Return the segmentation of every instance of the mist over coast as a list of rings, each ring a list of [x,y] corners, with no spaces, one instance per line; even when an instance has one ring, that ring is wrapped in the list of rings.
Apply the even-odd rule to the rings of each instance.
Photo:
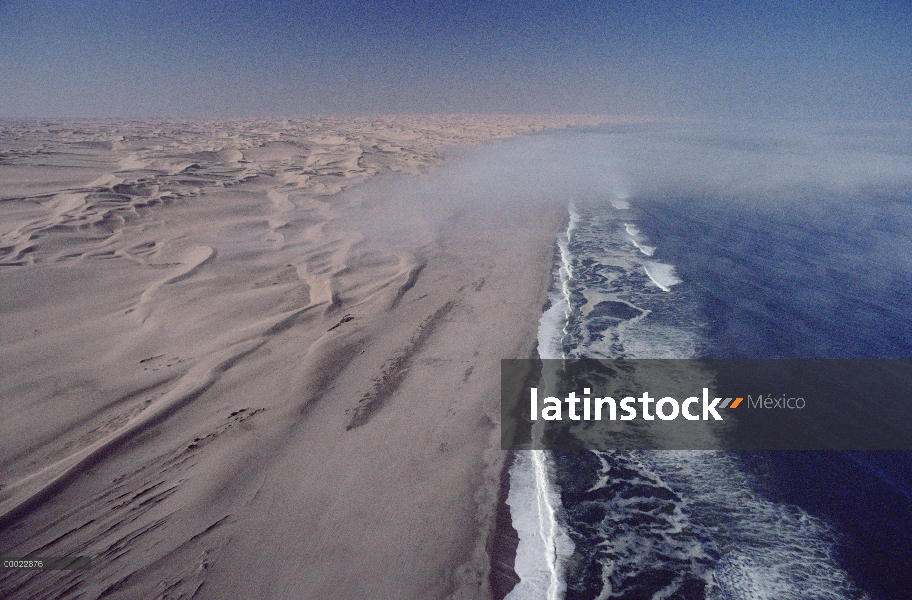
[[[0,0],[0,556],[21,566],[0,569],[0,596],[12,598],[368,598],[558,600],[646,597],[698,600],[777,598],[905,599],[912,588],[912,478],[906,453],[608,453],[506,452],[500,445],[500,360],[541,357],[909,359],[912,297],[912,6],[906,0],[811,2],[510,2],[264,1]],[[27,570],[20,560],[77,556],[92,560],[90,569]]]

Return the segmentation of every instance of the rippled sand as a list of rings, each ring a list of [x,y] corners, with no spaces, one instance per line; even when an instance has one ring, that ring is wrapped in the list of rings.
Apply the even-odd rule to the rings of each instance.
[[[503,456],[498,439],[499,358],[530,356],[550,274],[554,235],[561,225],[564,208],[532,214],[444,205],[431,194],[403,197],[397,189],[367,182],[380,173],[422,178],[439,168],[449,148],[599,119],[458,116],[168,122],[0,123],[0,555],[93,556],[91,571],[0,572],[3,597],[388,598],[487,597],[489,593],[487,549]]]

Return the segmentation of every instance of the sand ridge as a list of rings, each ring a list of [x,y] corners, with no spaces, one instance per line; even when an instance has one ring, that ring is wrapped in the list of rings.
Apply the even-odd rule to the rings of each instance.
[[[96,559],[91,571],[0,574],[4,596],[107,597],[483,597],[489,595],[485,538],[491,526],[502,459],[496,434],[498,362],[478,358],[526,356],[533,352],[535,323],[549,280],[551,242],[564,217],[560,210],[534,217],[481,211],[468,216],[424,199],[345,193],[384,173],[424,174],[442,163],[447,147],[496,140],[531,131],[605,121],[593,118],[539,117],[428,116],[168,122],[0,123],[0,402],[0,555],[90,555]]]

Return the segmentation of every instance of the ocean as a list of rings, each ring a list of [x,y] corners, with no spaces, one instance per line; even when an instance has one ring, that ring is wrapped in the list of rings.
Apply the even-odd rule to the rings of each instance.
[[[843,123],[808,125],[623,125],[550,135],[553,143],[574,151],[592,184],[568,200],[567,227],[556,242],[553,290],[539,327],[539,355],[544,358],[912,358],[912,131],[908,124]],[[514,454],[507,502],[520,540],[514,568],[520,580],[507,599],[904,599],[912,597],[912,455],[906,452],[520,451]]]

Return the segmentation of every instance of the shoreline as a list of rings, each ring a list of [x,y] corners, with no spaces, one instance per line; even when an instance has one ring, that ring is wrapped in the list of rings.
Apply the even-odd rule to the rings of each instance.
[[[554,239],[565,219],[565,206],[551,202],[514,205],[464,196],[459,172],[444,165],[433,178],[375,178],[378,172],[420,173],[441,162],[438,151],[420,141],[423,133],[391,120],[386,125],[401,145],[333,132],[334,122],[295,141],[256,122],[239,134],[231,124],[189,132],[140,123],[132,136],[114,124],[44,135],[45,152],[13,148],[3,198],[34,198],[29,203],[3,202],[17,228],[2,233],[8,251],[0,276],[8,293],[3,302],[2,357],[11,365],[0,380],[6,418],[0,433],[20,450],[0,471],[4,509],[30,500],[33,473],[64,474],[68,482],[27,508],[0,532],[0,551],[7,554],[93,555],[93,570],[28,580],[14,573],[0,576],[0,588],[40,596],[70,590],[125,598],[165,587],[172,593],[214,598],[236,595],[300,598],[301,589],[314,597],[491,598],[493,565],[488,546],[503,518],[504,464],[499,435],[499,359],[534,353],[540,308],[550,289]],[[464,143],[506,137],[508,118],[467,133],[420,121],[438,139]],[[148,149],[148,136],[174,140],[177,150]],[[38,162],[56,147],[80,150],[57,155],[58,166]],[[52,183],[47,174],[64,172],[68,183]]]

